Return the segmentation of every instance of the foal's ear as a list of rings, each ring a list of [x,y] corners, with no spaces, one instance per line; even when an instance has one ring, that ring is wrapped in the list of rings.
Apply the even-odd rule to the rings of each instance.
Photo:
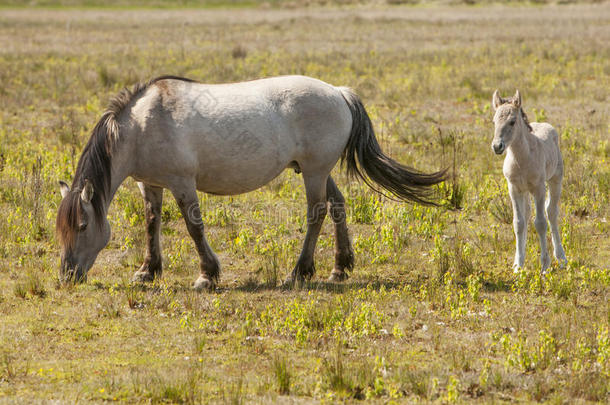
[[[92,185],[88,179],[86,179],[80,196],[82,201],[86,203],[90,203],[94,193],[94,190]]]
[[[522,104],[522,101],[520,93],[518,89],[517,89],[514,97],[513,98],[513,105],[518,108],[520,108]]]
[[[500,96],[499,95],[499,91],[496,89],[493,94],[492,99],[492,106],[494,109],[495,110],[504,102]]]
[[[59,180],[60,191],[62,198],[65,198],[68,193],[70,192],[70,188],[66,182]]]

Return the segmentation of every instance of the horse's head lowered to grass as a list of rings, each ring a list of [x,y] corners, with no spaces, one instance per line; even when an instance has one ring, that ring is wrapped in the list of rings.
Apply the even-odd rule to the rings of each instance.
[[[59,213],[57,219],[57,232],[61,247],[61,256],[60,279],[64,281],[84,281],[99,252],[106,246],[110,237],[110,226],[104,214],[98,216],[95,204],[99,204],[98,199],[94,199],[95,194],[94,187],[89,180],[85,179],[82,188],[71,189],[64,181],[60,182],[60,190],[63,198],[59,208]]]

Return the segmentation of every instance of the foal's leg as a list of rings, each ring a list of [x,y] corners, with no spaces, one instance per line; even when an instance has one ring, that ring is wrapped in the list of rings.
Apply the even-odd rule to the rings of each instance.
[[[146,254],[144,262],[140,268],[133,276],[133,281],[140,282],[148,282],[161,275],[162,271],[162,263],[160,245],[160,232],[161,214],[163,194],[163,188],[148,185],[138,181],[138,186],[144,199],[145,209],[146,230],[147,236]]]
[[[549,197],[546,203],[546,212],[550,224],[554,254],[555,257],[563,268],[567,261],[564,250],[561,244],[561,239],[558,224],[558,218],[559,204],[561,193],[561,177],[557,178],[553,178],[548,182],[549,188]]]
[[[326,191],[326,185],[328,174],[321,176],[306,176],[304,173],[304,180],[308,207],[307,210],[307,230],[302,250],[294,269],[287,279],[285,284],[291,284],[295,281],[303,281],[312,277],[315,273],[314,258],[314,254],[315,248],[320,231],[327,212]]]
[[[547,228],[547,221],[545,215],[545,187],[543,182],[534,190],[533,194],[535,203],[536,215],[534,223],[539,237],[540,245],[540,256],[541,270],[544,274],[550,265],[550,257],[548,251],[546,236]]]
[[[220,270],[220,264],[215,254],[205,238],[204,231],[204,227],[200,211],[198,197],[194,185],[188,187],[173,189],[172,191],[185,220],[188,231],[194,241],[200,257],[200,275],[193,285],[194,289],[200,291],[206,289],[213,289],[218,281]]]
[[[516,248],[513,269],[517,272],[524,266],[525,254],[525,248],[527,237],[527,224],[529,217],[529,202],[527,193],[519,192],[509,181],[509,192],[513,209],[513,224],[516,241]]]
[[[344,281],[348,276],[345,270],[352,270],[354,263],[354,256],[353,251],[349,237],[346,221],[345,200],[342,194],[331,177],[329,175],[326,186],[326,198],[330,205],[330,214],[335,226],[335,264],[330,276],[329,281],[335,282]]]

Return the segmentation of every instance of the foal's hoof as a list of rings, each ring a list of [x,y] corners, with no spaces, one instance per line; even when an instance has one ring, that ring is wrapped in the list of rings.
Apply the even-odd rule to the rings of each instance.
[[[152,282],[155,278],[154,274],[146,271],[142,271],[140,270],[135,273],[134,274],[132,278],[132,282],[137,283],[141,283]]]
[[[541,273],[545,274],[549,271],[551,263],[551,262],[550,258],[546,258],[541,260]]]
[[[215,283],[211,280],[210,279],[203,276],[199,276],[199,277],[195,282],[193,286],[194,290],[199,292],[206,291],[213,291],[215,288]]]
[[[335,283],[339,283],[344,281],[348,279],[348,274],[342,270],[334,269],[331,273],[330,277],[328,279],[329,282]]]

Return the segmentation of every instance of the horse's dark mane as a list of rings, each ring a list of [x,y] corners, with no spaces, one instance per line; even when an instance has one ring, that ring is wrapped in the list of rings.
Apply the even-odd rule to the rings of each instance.
[[[61,202],[56,221],[56,230],[61,243],[65,246],[71,247],[74,242],[75,235],[83,214],[80,202],[80,194],[87,179],[95,190],[91,201],[98,226],[102,226],[105,215],[104,204],[109,196],[111,184],[111,164],[112,154],[120,137],[120,130],[118,122],[118,117],[133,100],[142,94],[145,90],[158,81],[167,79],[194,82],[190,79],[174,76],[161,76],[144,83],[140,82],[134,85],[132,89],[124,88],[116,96],[112,98],[107,109],[95,126],[79,160],[70,192]]]

